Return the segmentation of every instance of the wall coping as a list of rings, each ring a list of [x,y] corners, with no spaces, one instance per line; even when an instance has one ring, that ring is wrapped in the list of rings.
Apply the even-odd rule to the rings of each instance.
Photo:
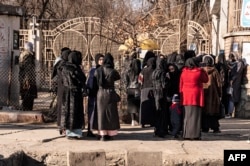
[[[240,36],[250,36],[250,31],[238,31],[240,32],[236,32],[228,33],[224,35],[223,36],[224,39],[229,37]]]

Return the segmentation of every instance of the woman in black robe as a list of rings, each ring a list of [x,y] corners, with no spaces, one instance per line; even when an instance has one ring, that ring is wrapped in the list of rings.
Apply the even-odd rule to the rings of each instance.
[[[141,64],[140,60],[136,59],[136,53],[134,53],[130,58],[130,62],[128,71],[125,74],[125,83],[127,95],[127,110],[131,115],[131,120],[132,120],[131,124],[133,127],[136,123],[138,115],[140,106],[140,86],[138,81],[138,77],[141,71]]]
[[[97,129],[100,136],[100,140],[103,141],[113,139],[113,136],[117,135],[118,131],[116,130],[120,129],[120,126],[118,112],[117,104],[120,100],[119,96],[115,91],[115,81],[120,80],[120,75],[117,70],[114,69],[114,61],[113,56],[109,53],[108,53],[104,56],[104,60],[103,65],[96,70],[94,75],[97,82],[98,87],[97,100],[97,117],[98,125]]]
[[[63,87],[62,108],[61,123],[66,130],[66,136],[69,138],[81,138],[82,136],[82,129],[84,128],[84,124],[83,95],[82,93],[85,88],[86,77],[82,70],[80,66],[82,61],[82,54],[78,51],[73,51],[69,54],[68,58],[68,62],[63,65],[62,68],[62,79]]]
[[[159,57],[158,56],[156,64],[156,68],[153,73],[152,76],[153,85],[154,91],[154,95],[156,107],[156,115],[155,130],[154,132],[155,136],[164,137],[167,135],[168,131],[168,126],[169,122],[168,117],[168,111],[167,107],[166,90],[167,83],[166,70],[166,64],[165,60]]]
[[[155,69],[156,65],[156,58],[154,57],[147,59],[147,64],[142,70],[139,76],[139,81],[141,85],[141,94],[140,115],[139,119],[142,128],[144,128],[146,124],[149,124],[151,127],[155,125],[155,110],[156,112],[155,104],[155,100],[153,90],[154,90],[152,80],[152,74]]]

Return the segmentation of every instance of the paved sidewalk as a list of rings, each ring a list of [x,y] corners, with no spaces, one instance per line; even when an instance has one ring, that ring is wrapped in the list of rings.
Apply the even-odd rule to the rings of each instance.
[[[15,152],[22,152],[29,157],[29,162],[40,163],[47,165],[78,165],[76,164],[70,164],[74,158],[74,163],[81,162],[76,160],[77,156],[78,156],[78,160],[95,160],[90,158],[85,159],[78,155],[94,153],[96,158],[97,151],[101,157],[103,153],[106,165],[138,165],[138,163],[142,165],[151,165],[154,158],[154,165],[171,165],[183,163],[196,165],[212,163],[212,165],[223,165],[223,153],[224,149],[250,149],[250,119],[220,119],[221,129],[222,133],[202,133],[202,140],[198,141],[190,141],[178,139],[174,141],[169,135],[165,138],[153,137],[153,128],[141,128],[138,126],[133,127],[129,125],[122,125],[118,135],[115,140],[102,142],[97,140],[96,138],[89,138],[85,136],[82,140],[68,140],[67,138],[60,136],[55,124],[45,124],[41,125],[35,124],[18,124],[10,123],[0,124],[0,161],[8,158]]]

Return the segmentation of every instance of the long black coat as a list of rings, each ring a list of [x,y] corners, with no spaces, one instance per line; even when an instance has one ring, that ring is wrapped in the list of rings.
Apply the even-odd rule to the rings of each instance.
[[[61,124],[67,129],[73,130],[74,129],[80,129],[84,128],[83,99],[82,91],[85,87],[86,77],[82,71],[80,67],[80,66],[67,62],[62,68],[63,88],[64,86],[62,101],[62,109]]]
[[[155,104],[154,89],[153,85],[152,74],[155,68],[156,62],[155,63],[155,58],[150,58],[147,62],[147,67],[143,68],[139,76],[139,80],[141,84],[141,96],[140,101],[141,99],[140,108],[140,124],[142,125],[149,124],[154,127],[155,123],[156,109]]]
[[[99,130],[115,130],[120,129],[120,126],[118,113],[116,96],[114,95],[115,91],[115,87],[114,82],[120,79],[120,75],[117,70],[103,66],[96,69],[95,74],[96,79],[94,79],[98,82],[99,90],[98,88],[97,99],[97,118],[98,120],[97,125],[95,122],[93,128]]]

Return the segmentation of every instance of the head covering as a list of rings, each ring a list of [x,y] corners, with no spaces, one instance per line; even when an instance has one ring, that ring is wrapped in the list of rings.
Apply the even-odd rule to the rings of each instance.
[[[174,94],[172,98],[172,102],[180,102],[180,98],[178,94]]]
[[[156,68],[157,70],[161,70],[166,71],[167,69],[167,65],[165,64],[167,64],[165,60],[166,59],[161,58],[158,56],[156,60]]]
[[[80,65],[82,62],[82,56],[81,52],[77,51],[74,51],[70,52],[70,53],[68,57],[68,62],[72,63],[76,65]]]
[[[71,51],[70,49],[65,49],[67,50],[62,51],[61,55],[61,59],[65,61],[68,61],[68,57]]]
[[[106,53],[104,57],[103,67],[104,66],[110,68],[114,68],[114,60],[113,56],[109,53]]]
[[[70,50],[71,49],[67,47],[63,47],[61,50],[61,55],[62,53],[62,52],[66,50]]]
[[[232,52],[233,53],[230,53],[228,57],[229,57],[230,60],[235,61],[238,59],[236,54]]]
[[[203,55],[202,61],[205,65],[206,66],[213,66],[214,64],[214,60],[212,56],[210,55],[205,55],[204,57]]]
[[[99,63],[99,59],[102,58],[104,58],[104,55],[100,53],[97,53],[95,56],[95,60],[96,68],[100,67]]]
[[[148,51],[145,56],[142,63],[142,67],[144,68],[147,64],[147,62],[150,58],[155,57],[155,55],[152,51]]]
[[[193,50],[189,50],[185,52],[184,55],[184,60],[186,61],[188,59],[196,56],[195,52]]]
[[[154,57],[152,57],[148,59],[147,62],[147,67],[153,69],[157,68],[156,67],[156,58]]]
[[[198,65],[195,61],[194,58],[190,58],[186,60],[185,65],[186,67],[191,68],[198,67]]]
[[[225,62],[225,54],[224,53],[220,53],[216,58],[217,63],[220,63],[225,64],[226,60]]]
[[[33,44],[31,42],[27,42],[26,44],[25,42],[24,49],[31,52],[33,51]]]

